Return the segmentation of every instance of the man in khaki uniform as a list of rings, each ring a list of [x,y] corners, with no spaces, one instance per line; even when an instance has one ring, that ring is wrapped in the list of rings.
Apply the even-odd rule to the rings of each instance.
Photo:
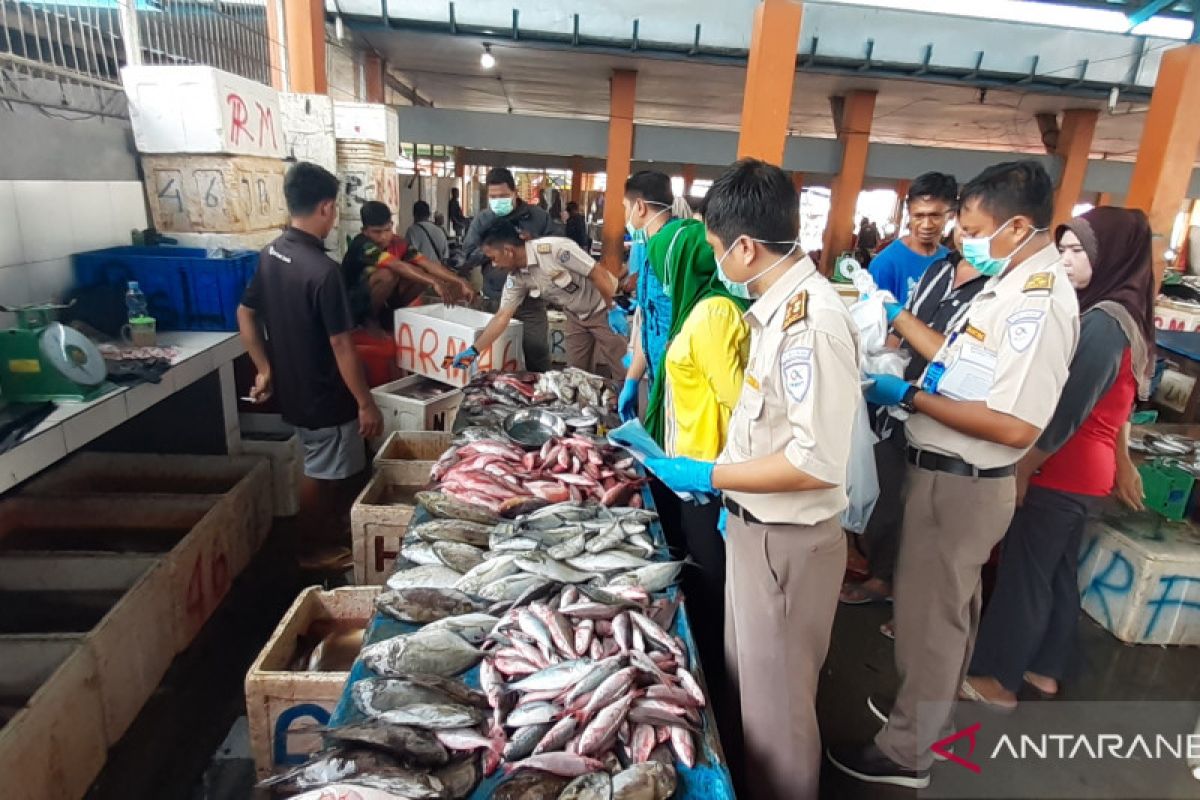
[[[1052,217],[1053,188],[1049,177],[1036,162],[1025,161],[992,166],[963,189],[960,214],[964,257],[989,279],[963,319],[937,347],[918,387],[891,376],[877,376],[866,397],[879,405],[898,405],[911,412],[906,428],[909,441],[905,512],[895,583],[896,660],[902,687],[874,745],[830,751],[830,759],[839,769],[861,780],[917,788],[928,786],[933,744],[953,732],[952,708],[969,663],[981,607],[980,572],[995,544],[1002,538],[1013,513],[1016,490],[1014,465],[1037,439],[1056,407],[1079,335],[1078,304],[1047,231]]]
[[[854,419],[860,393],[857,332],[843,302],[798,246],[798,198],[789,176],[778,168],[752,159],[736,163],[714,184],[706,201],[705,221],[723,281],[734,295],[757,298],[745,315],[751,330],[751,346],[741,396],[730,422],[727,444],[716,464],[685,459],[651,459],[646,464],[671,490],[699,493],[723,492],[727,511],[726,660],[741,708],[743,741],[730,743],[735,753],[741,743],[745,761],[741,796],[798,800],[817,798],[821,750],[814,702],[819,672],[826,655],[845,563],[846,547],[838,515],[848,505],[844,485]]]
[[[595,261],[572,241],[564,237],[547,237],[526,241],[511,223],[500,219],[482,235],[482,249],[496,267],[509,273],[501,298],[498,311],[474,344],[455,358],[452,365],[461,369],[471,363],[480,351],[486,350],[503,332],[524,300],[529,296],[540,297],[564,310],[567,320],[566,345],[568,363],[574,367],[610,377],[620,374],[627,343],[608,326],[607,313],[616,289],[616,278],[602,268],[597,269]]]

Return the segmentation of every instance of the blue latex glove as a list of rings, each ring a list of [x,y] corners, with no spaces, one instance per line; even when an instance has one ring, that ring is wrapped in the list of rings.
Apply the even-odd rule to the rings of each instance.
[[[631,364],[632,358],[632,353],[627,352],[622,360],[622,367],[627,370]]]
[[[712,483],[713,462],[703,461],[687,458],[679,457],[677,458],[650,458],[645,461],[645,467],[669,488],[676,493],[685,492],[696,494],[715,494]]]
[[[883,406],[894,406],[900,403],[911,384],[896,376],[884,374],[867,374],[866,378],[873,381],[872,385],[866,389],[865,395],[868,402]]]
[[[896,319],[904,310],[904,306],[898,303],[890,302],[885,302],[884,305],[887,320],[889,324],[893,323]]]
[[[452,364],[455,369],[465,369],[474,363],[479,354],[474,346],[471,346],[454,357]]]
[[[717,528],[723,540],[727,540],[727,533],[728,511],[726,507],[722,506],[719,513]]]
[[[622,422],[627,422],[637,417],[638,409],[638,399],[639,381],[634,379],[626,379],[619,395],[617,407]]]

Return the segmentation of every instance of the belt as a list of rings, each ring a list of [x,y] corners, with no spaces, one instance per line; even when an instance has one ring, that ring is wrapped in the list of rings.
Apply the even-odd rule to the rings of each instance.
[[[750,524],[765,524],[758,518],[727,496],[724,496],[722,501],[725,508],[733,515]]]
[[[907,458],[908,462],[924,469],[967,477],[988,478],[1000,478],[1015,475],[1015,465],[1010,465],[994,468],[980,469],[959,458],[922,450],[909,446],[907,450]]]

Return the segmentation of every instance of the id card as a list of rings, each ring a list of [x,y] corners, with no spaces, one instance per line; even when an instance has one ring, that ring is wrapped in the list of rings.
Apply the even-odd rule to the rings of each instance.
[[[997,354],[977,342],[960,338],[961,346],[953,360],[947,365],[945,373],[938,384],[937,390],[939,394],[961,401],[983,401],[987,399],[994,383],[997,364]]]

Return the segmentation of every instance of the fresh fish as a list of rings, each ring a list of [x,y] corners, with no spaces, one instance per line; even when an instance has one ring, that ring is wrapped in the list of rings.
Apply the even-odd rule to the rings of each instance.
[[[648,602],[648,594],[643,590],[632,587],[611,587],[601,588],[589,585],[578,585],[577,590],[590,601],[619,608],[640,608]]]
[[[476,752],[455,760],[434,772],[432,776],[444,786],[444,797],[454,800],[465,800],[475,789],[483,778],[483,774],[480,764],[480,757]]]
[[[558,800],[569,784],[567,778],[538,771],[529,771],[515,774],[496,787],[492,795],[492,800]],[[581,797],[577,800],[585,800]]]
[[[546,626],[550,633],[553,642],[559,653],[570,658],[577,658],[580,654],[575,647],[574,631],[569,623],[563,615],[545,605],[537,604],[530,607],[538,617]]]
[[[635,724],[630,747],[632,760],[636,763],[643,763],[649,760],[651,752],[658,742],[654,726],[643,724]]]
[[[526,758],[510,765],[508,769],[512,772],[523,770],[538,770],[566,777],[573,777],[602,770],[605,766],[601,761],[576,754],[560,752],[542,754]]]
[[[526,572],[543,577],[544,579],[564,583],[581,583],[597,577],[597,573],[581,571],[549,558],[544,553],[535,553],[521,554],[516,560],[516,565]]]
[[[590,546],[587,538],[586,533],[580,533],[573,536],[569,539],[546,549],[546,554],[551,558],[558,561],[562,561],[578,555],[584,552],[586,548]]]
[[[577,683],[564,699],[567,704],[572,704],[574,700],[595,690],[611,676],[621,669],[622,661],[619,657],[612,657],[604,660],[594,662],[592,670]]]
[[[648,566],[653,563],[642,557],[616,549],[610,549],[603,552],[588,553],[568,559],[567,563],[577,569],[592,572],[609,572],[619,570],[637,570]]]
[[[554,646],[550,633],[544,622],[537,617],[530,608],[523,608],[518,611],[517,622],[520,630],[529,636],[548,654],[553,652]]]
[[[582,619],[576,625],[574,631],[574,649],[576,654],[581,656],[588,653],[594,634],[594,630],[595,624],[593,620],[587,619]]]
[[[661,668],[659,668],[651,658],[641,651],[630,650],[630,664],[640,670],[657,678],[660,682],[670,685],[678,682],[677,678],[664,672]]]
[[[563,712],[556,704],[545,701],[536,701],[519,705],[508,715],[507,724],[511,727],[523,727],[535,725],[549,724],[557,720]],[[536,740],[530,747],[530,751],[537,744]]]
[[[416,537],[406,537],[401,546],[400,553],[403,558],[417,566],[439,566],[444,564],[435,554],[431,544]]]
[[[458,572],[465,574],[483,562],[483,550],[478,547],[460,542],[448,541],[440,541],[433,544],[431,548],[444,565]]]
[[[514,562],[516,556],[508,555],[499,555],[484,561],[463,575],[455,584],[455,588],[472,595],[478,595],[481,588],[502,578],[510,576],[519,571]]]
[[[569,742],[576,732],[577,722],[573,716],[567,716],[555,723],[539,742],[532,752],[535,755],[545,752],[560,750]]]
[[[508,688],[519,692],[540,691],[561,691],[575,684],[594,669],[594,663],[589,659],[579,659],[550,666],[519,681],[509,684]]]
[[[394,618],[405,622],[426,623],[450,617],[481,611],[484,606],[460,591],[450,588],[413,587],[406,589],[396,589],[384,591],[376,598],[375,604],[377,609]]]
[[[675,675],[680,680],[680,685],[699,707],[704,707],[706,704],[706,699],[703,691],[695,677],[686,669],[680,668],[676,670]]]
[[[676,642],[674,638],[651,619],[640,612],[631,610],[628,613],[631,620],[638,629],[651,641],[660,647],[675,655],[679,659],[684,659],[684,651]]]
[[[389,724],[404,725],[432,730],[441,730],[467,727],[481,723],[485,717],[481,710],[467,706],[444,704],[414,704],[385,712],[377,718]]]
[[[626,611],[616,616],[612,621],[614,638],[622,653],[628,653],[632,648],[632,624]]]
[[[477,663],[482,654],[461,637],[447,630],[433,630],[398,636],[364,647],[361,653],[362,662],[374,672],[385,677],[406,673],[424,673],[443,676],[456,675]]]
[[[369,721],[361,723],[330,728],[325,731],[325,739],[347,745],[365,745],[385,752],[413,768],[429,768],[445,764],[450,759],[447,752],[433,732],[420,728]]]
[[[595,602],[588,600],[584,600],[560,608],[561,613],[573,617],[590,620],[606,620],[611,619],[621,612],[621,607]]]
[[[662,684],[656,684],[646,688],[644,696],[649,699],[661,700],[681,706],[690,707],[698,706],[695,700],[682,686],[670,686]]]
[[[460,520],[434,519],[409,528],[408,535],[417,537],[427,542],[452,541],[469,544],[480,547],[488,547],[490,539],[491,526]]]
[[[510,738],[503,752],[505,761],[512,763],[529,756],[538,743],[552,727],[552,723],[547,721],[519,726]],[[515,724],[510,719],[510,726]]]
[[[609,583],[607,588],[611,590],[615,587],[626,586],[639,587],[649,592],[656,592],[664,590],[677,582],[679,572],[686,561],[671,561],[651,564],[616,576]]]
[[[517,535],[499,540],[491,540],[489,546],[491,551],[495,552],[519,554],[536,551],[540,548],[541,544],[539,540],[528,536]]]
[[[562,791],[557,800],[611,800],[612,794],[612,777],[609,773],[601,771],[579,776],[571,781]]]
[[[432,686],[419,684],[411,680],[409,675],[402,678],[367,678],[353,683],[350,688],[351,698],[357,708],[368,717],[376,717],[387,711],[417,703],[443,703],[460,701],[446,692]]]
[[[587,542],[586,549],[588,553],[599,553],[612,548],[624,541],[626,537],[626,533],[623,529],[620,524],[613,524],[596,536]]]
[[[458,635],[468,642],[474,645],[481,645],[493,630],[499,621],[497,617],[484,613],[467,613],[456,616],[447,617],[428,624],[422,629],[426,631],[435,630],[448,630]]]
[[[379,751],[363,748],[336,748],[318,754],[304,764],[260,782],[259,787],[274,787],[278,790],[300,790],[320,787],[335,783],[347,783],[404,792],[403,796],[417,799],[442,797],[444,788],[440,781],[428,775],[406,769],[394,758]]]
[[[395,800],[399,797],[405,797],[391,791],[364,786],[360,784],[344,783],[329,784],[292,796],[292,800],[330,800],[334,798],[355,798],[355,800]]]
[[[418,504],[436,517],[472,522],[487,525],[493,525],[500,521],[498,516],[482,506],[464,502],[440,492],[418,492],[415,498]]]
[[[633,667],[626,667],[619,670],[603,681],[595,690],[587,705],[582,712],[583,720],[589,720],[602,708],[608,707],[618,699],[627,694],[637,674],[637,669]]]
[[[577,749],[580,754],[589,755],[603,752],[615,736],[619,727],[625,719],[635,698],[634,694],[630,693],[601,709],[583,731]]]
[[[513,497],[500,504],[499,511],[500,516],[504,518],[511,519],[545,506],[549,504],[549,500],[538,497]]]
[[[409,569],[396,571],[387,579],[386,584],[388,588],[395,589],[425,588],[453,588],[463,575],[444,566],[419,566]]]
[[[455,729],[440,729],[433,731],[438,741],[446,748],[453,751],[469,751],[479,749],[489,749],[494,745],[493,741],[473,728],[459,728]]]
[[[431,674],[408,674],[399,679],[415,685],[439,692],[453,703],[471,706],[485,710],[490,708],[486,696],[481,692],[469,687],[460,680]]]
[[[612,777],[612,800],[667,800],[674,795],[677,782],[676,774],[673,767],[652,760],[644,763],[636,764]]]
[[[677,725],[670,728],[670,743],[679,761],[689,768],[694,767],[696,762],[695,746],[692,734],[689,730]]]
[[[536,586],[545,585],[546,581],[540,576],[518,573],[494,581],[480,588],[478,595],[484,599],[496,602],[501,601],[510,601],[515,599],[525,592]]]

